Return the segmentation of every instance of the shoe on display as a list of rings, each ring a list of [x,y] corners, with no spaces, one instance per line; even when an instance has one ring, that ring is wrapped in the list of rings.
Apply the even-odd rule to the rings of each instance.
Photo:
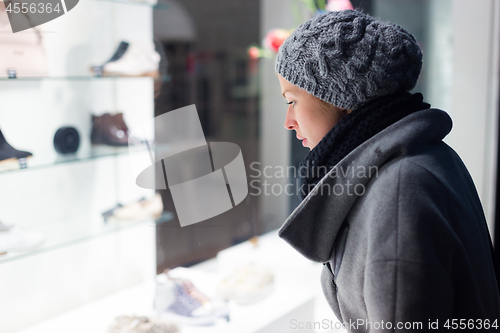
[[[214,325],[219,318],[223,318],[229,321],[229,313],[226,303],[210,299],[194,287],[190,281],[185,279],[171,279],[166,273],[157,277],[155,300],[154,301],[154,307],[160,317],[190,325]]]
[[[180,333],[179,327],[173,323],[166,322],[156,318],[151,318],[143,316],[118,316],[108,328],[108,333]]]
[[[93,72],[95,76],[99,77],[103,76],[103,68],[107,63],[116,61],[122,57],[128,48],[129,47],[129,43],[122,41],[119,45],[112,57],[102,65],[100,66],[95,66],[91,67],[91,71]]]
[[[158,192],[153,198],[147,200],[143,199],[128,205],[122,206],[124,205],[119,204],[113,209],[102,214],[106,221],[108,219],[129,220],[135,220],[158,219],[161,215],[163,211],[163,204],[161,196]]]
[[[258,302],[264,299],[274,291],[274,277],[272,272],[266,268],[253,263],[238,267],[228,277],[221,281],[217,287],[217,296],[223,299],[230,300],[234,300],[239,304],[249,304]]]
[[[8,143],[0,130],[0,171],[4,171],[16,169],[19,169],[21,164],[25,163],[25,159],[30,157],[33,155],[29,152],[25,151],[21,151],[14,148]]]
[[[156,78],[159,77],[159,70],[160,56],[156,50],[153,42],[149,43],[133,43],[121,42],[121,43],[117,50],[111,59],[101,66],[96,66],[92,67],[92,70],[96,76],[147,76]]]
[[[130,142],[128,141],[134,141],[134,145],[140,141],[135,142],[135,140],[129,140],[130,132],[123,118],[123,113],[111,114],[107,113],[100,116],[92,115],[92,125],[91,140],[92,144],[101,144],[118,147],[121,146],[128,146]]]
[[[188,294],[197,299],[203,304],[210,304],[213,310],[218,318],[222,318],[228,321],[230,320],[229,313],[229,309],[226,302],[221,300],[215,299],[211,299],[199,291],[193,284],[190,280],[186,279],[180,279],[179,281],[188,293]]]
[[[29,231],[25,231],[18,227],[0,222],[0,254],[4,254],[8,252],[28,251],[33,250],[40,246],[43,242],[44,238],[40,232]]]
[[[114,211],[123,206],[122,204],[118,203],[116,206],[106,211],[101,214],[104,220],[105,221],[106,221],[113,216],[114,212]]]

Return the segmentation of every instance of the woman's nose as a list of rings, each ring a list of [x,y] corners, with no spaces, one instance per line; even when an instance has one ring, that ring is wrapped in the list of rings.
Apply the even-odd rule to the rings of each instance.
[[[287,112],[286,118],[285,120],[284,127],[289,130],[291,130],[295,129],[298,125],[294,118],[291,114],[291,112]]]

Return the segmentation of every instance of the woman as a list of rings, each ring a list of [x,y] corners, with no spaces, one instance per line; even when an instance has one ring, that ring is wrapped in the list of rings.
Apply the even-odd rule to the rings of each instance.
[[[285,128],[296,131],[297,138],[311,150],[300,165],[303,200],[281,227],[279,235],[308,259],[324,263],[321,281],[325,296],[334,313],[349,331],[440,329],[452,328],[463,319],[476,330],[499,327],[500,299],[488,231],[480,201],[469,173],[457,154],[441,140],[451,131],[452,122],[447,114],[424,103],[422,95],[408,93],[415,85],[422,66],[422,54],[413,36],[399,26],[381,21],[357,11],[348,10],[322,14],[301,25],[281,46],[277,59],[276,68],[283,93],[288,105]]]

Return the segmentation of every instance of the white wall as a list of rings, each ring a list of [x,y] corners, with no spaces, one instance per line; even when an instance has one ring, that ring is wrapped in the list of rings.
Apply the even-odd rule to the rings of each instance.
[[[454,127],[450,135],[449,143],[463,159],[473,178],[482,201],[486,216],[491,232],[493,232],[496,178],[496,160],[498,128],[498,85],[499,73],[498,69],[499,55],[499,33],[500,3],[495,0],[453,0],[454,52],[452,99],[452,115],[454,123]]]

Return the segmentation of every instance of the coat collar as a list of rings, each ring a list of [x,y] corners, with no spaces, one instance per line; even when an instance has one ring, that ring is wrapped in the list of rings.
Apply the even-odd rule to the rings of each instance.
[[[278,231],[278,235],[304,256],[312,261],[323,262],[330,260],[334,242],[337,234],[342,224],[358,196],[353,194],[357,185],[360,190],[369,180],[369,167],[379,168],[389,160],[399,156],[405,155],[416,147],[427,144],[440,141],[451,131],[452,123],[451,119],[446,112],[435,109],[426,109],[409,115],[380,132],[356,148],[329,171],[291,214]],[[364,168],[366,176],[358,177],[359,166]],[[351,196],[346,192],[350,188]],[[345,189],[341,195],[340,188]],[[329,194],[334,192],[340,195]]]

